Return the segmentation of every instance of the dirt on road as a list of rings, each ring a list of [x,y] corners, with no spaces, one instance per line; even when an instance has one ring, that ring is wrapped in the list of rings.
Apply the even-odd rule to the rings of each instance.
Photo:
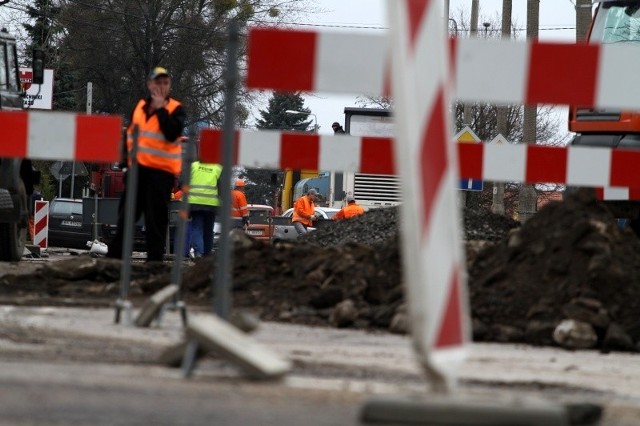
[[[476,341],[525,342],[541,345],[556,345],[552,335],[563,320],[573,320],[589,326],[596,338],[592,345],[604,351],[615,350],[635,351],[640,338],[640,322],[637,317],[640,300],[640,240],[630,231],[620,229],[606,207],[583,193],[562,202],[550,203],[523,225],[510,219],[482,211],[466,212],[464,219],[465,241],[474,336]],[[397,209],[372,210],[360,217],[321,228],[296,241],[266,245],[239,234],[234,235],[233,298],[234,306],[254,309],[264,320],[368,329],[386,329],[400,334],[408,331],[399,241]],[[22,303],[62,303],[73,300],[105,305],[112,303],[119,293],[120,262],[106,259],[95,259],[84,253],[69,260],[45,264],[30,272],[10,273],[0,279],[0,299],[18,300]],[[189,304],[211,304],[211,274],[216,257],[208,257],[194,263],[185,263],[183,278],[184,298]],[[170,282],[171,263],[133,263],[131,297],[146,298]]]

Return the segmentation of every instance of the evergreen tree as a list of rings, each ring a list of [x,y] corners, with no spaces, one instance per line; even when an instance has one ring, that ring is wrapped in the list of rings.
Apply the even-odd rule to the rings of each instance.
[[[262,118],[257,121],[257,127],[260,129],[274,129],[304,131],[314,131],[313,127],[309,128],[314,120],[307,120],[311,112],[310,109],[304,107],[304,100],[299,92],[295,93],[275,92],[268,102],[268,109],[259,111]],[[287,113],[286,111],[295,111],[305,113],[299,114]]]

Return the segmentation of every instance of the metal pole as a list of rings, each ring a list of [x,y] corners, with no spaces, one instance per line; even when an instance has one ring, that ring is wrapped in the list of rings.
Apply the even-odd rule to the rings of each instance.
[[[72,161],[71,181],[71,187],[70,194],[70,198],[73,199],[75,198],[74,194],[75,180],[75,161]]]
[[[120,310],[125,309],[130,310],[130,303],[126,300],[128,296],[131,273],[131,257],[133,242],[132,240],[134,227],[137,193],[138,172],[137,155],[139,130],[138,125],[134,125],[132,137],[132,148],[130,154],[130,158],[131,164],[127,173],[125,205],[125,215],[123,235],[123,257],[121,267],[121,274],[120,297],[116,304],[117,305],[116,318],[115,322],[118,323],[120,319]]]
[[[177,225],[174,236],[174,263],[172,269],[171,282],[178,286],[178,291],[173,299],[175,307],[181,310],[183,324],[185,327],[187,323],[186,310],[184,304],[181,299],[182,267],[183,254],[185,247],[186,226],[188,219],[190,206],[189,202],[191,167],[194,157],[196,135],[196,126],[192,124],[189,134],[189,138],[184,156],[181,177],[183,192],[182,200],[179,201],[179,208],[177,216]]]
[[[221,232],[219,256],[216,263],[214,284],[212,293],[214,298],[213,308],[215,313],[225,320],[229,318],[232,303],[231,290],[231,284],[232,280],[230,276],[232,258],[229,243],[229,234],[231,229],[230,210],[231,199],[230,188],[233,157],[233,145],[235,129],[235,113],[237,82],[238,77],[237,62],[239,43],[239,26],[235,19],[230,22],[227,52],[227,62],[225,80],[226,87],[225,100],[225,113],[223,131],[223,144],[222,148],[223,168],[221,176],[223,185],[221,185],[222,205],[220,211],[224,212],[221,216]]]
[[[88,82],[87,85],[87,94],[86,111],[87,115],[92,113],[92,82]]]

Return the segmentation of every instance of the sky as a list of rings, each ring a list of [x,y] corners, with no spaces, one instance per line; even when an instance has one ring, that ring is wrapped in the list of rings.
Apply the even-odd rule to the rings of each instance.
[[[327,12],[318,13],[299,19],[300,22],[319,25],[315,27],[305,26],[301,28],[322,31],[335,31],[370,32],[379,33],[389,27],[385,10],[385,0],[317,0],[316,4]],[[555,40],[570,42],[575,41],[575,9],[574,0],[540,0],[540,26],[539,37],[543,40]],[[332,134],[331,123],[337,121],[344,124],[344,107],[357,107],[355,96],[340,96],[323,93],[315,93],[305,96],[305,105],[316,115],[321,134]],[[479,28],[484,28],[481,23],[489,21],[499,21],[502,8],[502,0],[479,0]],[[522,37],[525,38],[526,16],[526,0],[513,0],[513,14],[514,28],[523,28]],[[470,14],[472,0],[449,0],[449,16],[458,20],[461,10],[467,18]],[[378,28],[357,28],[362,26]],[[440,10],[444,10],[444,0]]]

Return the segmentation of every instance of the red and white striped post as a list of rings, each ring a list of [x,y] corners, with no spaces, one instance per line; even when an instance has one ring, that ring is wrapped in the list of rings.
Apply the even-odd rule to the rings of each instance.
[[[49,214],[49,201],[40,200],[36,200],[34,207],[34,234],[33,241],[34,245],[46,250],[48,247],[48,236]]]
[[[401,212],[404,269],[406,273],[407,293],[413,342],[420,362],[435,390],[446,390],[454,380],[454,370],[464,358],[464,347],[470,339],[470,332],[463,250],[461,246],[459,210],[456,203],[455,188],[458,177],[457,155],[450,135],[448,50],[438,3],[434,0],[389,0],[388,5],[391,27],[393,63],[392,87],[396,102],[396,138],[395,151],[401,177],[404,182]]]

